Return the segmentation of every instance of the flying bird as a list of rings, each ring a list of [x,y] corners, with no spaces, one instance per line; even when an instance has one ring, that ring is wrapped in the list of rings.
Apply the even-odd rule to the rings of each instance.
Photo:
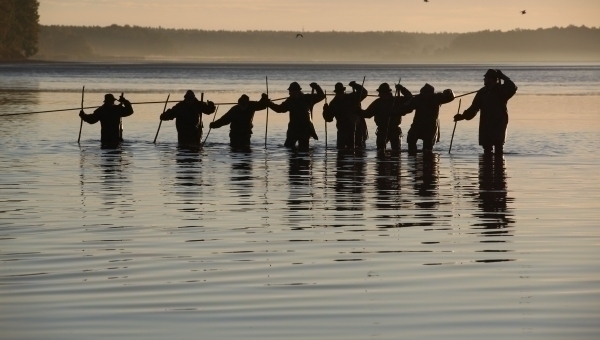
[[[430,1],[428,0],[424,0],[424,2],[428,3]]]
[[[296,38],[300,37],[303,38],[303,35],[298,33],[297,35],[296,33]]]
[[[521,12],[522,15],[526,14],[526,10],[524,10],[522,11]]]

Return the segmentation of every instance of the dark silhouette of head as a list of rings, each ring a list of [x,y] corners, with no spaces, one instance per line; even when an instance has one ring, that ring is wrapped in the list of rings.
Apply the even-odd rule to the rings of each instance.
[[[339,82],[335,84],[335,86],[334,93],[339,94],[341,94],[345,93],[346,89],[341,82]]]
[[[429,97],[433,95],[435,91],[434,87],[427,83],[420,89],[420,94],[426,97]]]
[[[106,94],[104,97],[104,103],[107,104],[115,104],[113,103],[117,100],[116,99],[113,94]]]
[[[291,97],[298,98],[301,94],[302,93],[301,91],[302,89],[300,85],[296,82],[292,82],[288,88],[289,93]]]
[[[488,87],[492,86],[497,83],[498,79],[498,75],[496,71],[492,69],[488,69],[488,70],[484,76],[484,84],[487,88]]]
[[[246,109],[248,106],[250,101],[249,97],[245,94],[242,94],[238,100],[238,104],[242,109]]]
[[[378,87],[377,92],[379,93],[379,97],[381,97],[391,93],[392,91],[388,83],[383,83]]]
[[[184,96],[184,101],[188,103],[189,103],[193,102],[196,98],[195,93],[191,90],[187,90]]]

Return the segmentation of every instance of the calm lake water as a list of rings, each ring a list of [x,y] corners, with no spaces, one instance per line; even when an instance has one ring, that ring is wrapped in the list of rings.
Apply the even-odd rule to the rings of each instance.
[[[269,113],[268,149],[264,151],[265,111],[256,113],[252,152],[240,153],[229,151],[227,127],[212,131],[203,152],[177,150],[174,122],[163,122],[157,145],[152,144],[163,104],[134,105],[135,115],[124,119],[125,143],[120,150],[100,150],[98,125],[84,125],[81,145],[76,144],[80,121],[76,111],[6,116],[18,112],[80,107],[81,87],[86,85],[85,106],[100,106],[105,92],[124,93],[132,102],[180,100],[188,88],[216,102],[235,102],[243,92],[258,100],[268,75],[271,98],[285,97],[288,83],[297,80],[305,89],[314,80],[332,93],[335,81],[363,81],[372,94],[381,82],[401,82],[415,94],[426,81],[440,90],[451,87],[457,95],[479,89],[488,65],[398,66],[374,65],[310,65],[58,64],[0,65],[0,159],[0,339],[570,339],[599,339],[600,331],[600,66],[565,66],[507,65],[500,67],[520,88],[509,104],[510,124],[504,158],[484,158],[477,143],[477,120],[458,123],[451,156],[447,153],[458,101],[441,107],[441,140],[432,156],[377,155],[374,145],[375,126],[370,120],[368,147],[364,152],[349,154],[335,152],[335,125],[328,124],[328,145],[325,149],[325,127],[321,115],[322,103],[316,105],[314,121],[320,138],[306,154],[283,149],[288,114]],[[412,119],[412,113],[401,124],[406,135]],[[473,95],[463,97],[461,111],[470,105]],[[225,105],[219,108],[219,117],[230,107]]]

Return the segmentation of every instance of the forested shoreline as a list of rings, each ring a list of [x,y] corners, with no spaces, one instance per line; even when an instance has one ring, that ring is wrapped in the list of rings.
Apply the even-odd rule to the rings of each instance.
[[[532,30],[494,31],[484,31],[469,33],[352,32],[304,32],[302,37],[295,37],[298,32],[284,31],[218,31],[171,29],[113,25],[105,27],[41,26],[37,59],[50,60],[78,60],[82,61],[107,60],[152,60],[242,62],[380,62],[388,63],[403,62],[475,62],[501,61],[542,62],[600,62],[600,28],[577,27],[553,28]]]

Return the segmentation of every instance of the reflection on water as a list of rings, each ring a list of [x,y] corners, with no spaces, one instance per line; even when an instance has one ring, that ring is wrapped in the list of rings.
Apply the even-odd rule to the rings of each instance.
[[[478,179],[479,187],[479,191],[476,197],[476,203],[480,211],[473,214],[481,220],[473,226],[478,229],[482,229],[481,235],[486,236],[513,236],[515,231],[510,229],[515,222],[513,216],[510,206],[515,200],[508,196],[507,182],[506,163],[504,157],[500,157],[485,155],[479,155],[479,174]]]
[[[312,210],[314,206],[314,189],[312,185],[313,179],[313,172],[312,151],[306,152],[298,152],[288,151],[288,177],[289,195],[287,201],[290,222],[306,220],[307,216],[302,211]]]
[[[364,209],[364,197],[366,173],[366,153],[362,150],[355,153],[350,150],[341,150],[337,152],[335,172],[335,210],[340,211],[357,211],[354,215],[341,214],[335,215],[340,219],[346,218],[351,220],[363,214],[359,213]]]
[[[391,212],[382,213],[377,216],[378,219],[386,220],[393,217],[393,212],[401,209],[402,202],[401,201],[401,158],[398,156],[393,156],[389,157],[382,153],[378,153],[376,161],[376,178],[375,182],[376,190],[376,198],[374,204],[377,210],[388,211]]]

